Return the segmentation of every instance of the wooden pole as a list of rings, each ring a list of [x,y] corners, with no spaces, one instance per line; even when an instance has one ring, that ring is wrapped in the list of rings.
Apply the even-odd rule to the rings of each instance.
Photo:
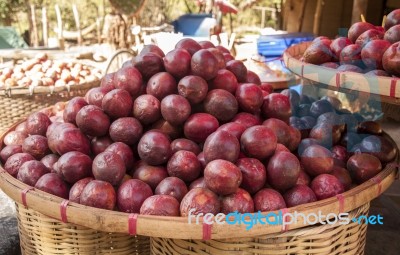
[[[38,33],[36,19],[35,11],[35,7],[32,3],[30,6],[31,11],[32,29],[32,38],[33,42],[32,42],[34,47],[38,47],[39,45],[38,37]]]
[[[48,24],[47,15],[47,11],[46,7],[43,7],[42,10],[42,24],[43,34],[43,38],[44,46],[48,47]]]
[[[354,0],[353,4],[352,17],[351,24],[362,21],[361,20],[361,14],[366,15],[367,12],[368,0]]]
[[[308,0],[303,0],[301,13],[299,19],[298,28],[298,32],[301,32],[303,27],[304,20],[304,16],[305,10],[307,6]]]
[[[261,28],[260,26],[261,29],[264,28],[265,20],[265,10],[263,9],[260,11],[262,12],[261,23]]]
[[[280,6],[279,10],[280,8],[278,15],[278,28],[281,30],[283,30],[283,10],[284,6],[283,4],[283,0],[280,0]]]
[[[287,30],[288,22],[289,19],[288,16],[290,14],[291,8],[291,1],[285,1],[283,5],[283,9],[281,9],[282,14],[281,14],[283,18],[282,19],[282,30]]]
[[[233,14],[229,13],[229,19],[230,33],[231,35],[233,32],[233,24],[232,15]]]
[[[320,31],[320,26],[321,16],[323,8],[323,0],[318,0],[315,14],[314,19],[313,29],[313,33],[316,35],[319,35]]]
[[[78,45],[82,45],[82,34],[80,25],[80,21],[79,14],[76,4],[73,4],[72,6],[74,18],[75,20],[76,26],[78,33]]]
[[[99,17],[97,18],[96,19],[96,28],[97,38],[98,44],[101,44],[101,21]]]
[[[61,14],[61,12],[59,7],[56,3],[55,8],[57,19],[58,35],[59,45],[60,49],[64,49],[64,45],[63,30],[63,24]]]

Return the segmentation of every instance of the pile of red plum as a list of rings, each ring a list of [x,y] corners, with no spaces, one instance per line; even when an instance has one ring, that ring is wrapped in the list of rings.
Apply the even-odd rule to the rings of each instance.
[[[396,155],[396,148],[383,134],[379,124],[342,109],[340,101],[330,96],[317,100],[288,89],[280,93],[274,92],[271,85],[261,82],[256,74],[246,69],[242,62],[234,59],[228,50],[205,41],[197,42],[191,39],[184,39],[177,43],[175,49],[165,54],[155,45],[146,45],[139,55],[127,62],[116,72],[103,76],[100,87],[91,89],[84,97],[76,97],[66,103],[59,103],[52,107],[32,114],[4,137],[0,158],[4,169],[15,178],[38,189],[83,205],[124,212],[168,216],[186,216],[194,208],[193,214],[268,211],[291,207],[332,197],[368,180],[378,174]]]

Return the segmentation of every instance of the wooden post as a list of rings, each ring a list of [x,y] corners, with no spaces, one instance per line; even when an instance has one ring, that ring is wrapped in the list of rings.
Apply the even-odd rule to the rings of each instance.
[[[73,13],[75,21],[78,34],[78,45],[82,45],[82,34],[80,25],[80,21],[79,14],[76,4],[74,4],[72,5]]]
[[[290,14],[292,4],[291,1],[285,1],[283,5],[283,9],[281,10],[282,14],[281,14],[283,18],[282,19],[282,30],[287,30],[288,26],[288,22],[289,18],[288,17]]]
[[[361,14],[363,14],[365,16],[367,12],[368,0],[354,0],[353,4],[352,17],[351,24],[362,21],[361,20]]]
[[[47,11],[46,7],[43,7],[42,10],[42,24],[43,34],[43,38],[44,46],[48,47],[48,24],[47,15]]]
[[[96,31],[98,44],[101,44],[101,22],[100,17],[97,17],[96,20]]]
[[[262,12],[261,23],[261,27],[259,28],[263,29],[265,25],[264,26],[265,22],[265,9],[262,9],[261,12]]]
[[[38,47],[39,46],[38,33],[36,19],[35,11],[35,7],[32,3],[30,6],[31,11],[32,29],[32,42],[34,47]]]
[[[229,20],[230,34],[234,33],[233,32],[233,24],[232,15],[233,14],[229,13]]]
[[[301,13],[300,14],[299,18],[298,27],[297,31],[300,32],[302,31],[304,16],[305,11],[307,4],[308,1],[307,0],[303,0],[302,5]]]
[[[280,0],[279,6],[278,19],[278,28],[279,30],[283,30],[283,10],[284,6],[283,4],[283,0]],[[275,8],[277,9],[276,5]]]
[[[61,12],[59,7],[56,3],[55,8],[57,19],[58,36],[59,44],[60,49],[64,50],[64,46],[63,29],[63,25],[62,21]]]
[[[318,0],[315,14],[314,18],[313,31],[314,35],[319,35],[320,31],[320,25],[321,17],[323,6],[323,0]]]

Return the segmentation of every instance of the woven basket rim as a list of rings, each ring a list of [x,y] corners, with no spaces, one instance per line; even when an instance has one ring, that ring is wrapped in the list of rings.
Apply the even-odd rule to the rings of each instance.
[[[28,87],[23,87],[1,88],[0,91],[0,96],[9,97],[21,96],[21,95],[25,96],[28,95],[30,96],[40,94],[53,94],[63,92],[65,91],[70,92],[70,91],[88,89],[93,87],[97,87],[100,83],[100,79],[96,80],[79,84],[72,85],[58,86],[39,86],[30,88]]]
[[[345,71],[345,72],[338,71],[335,69],[312,64],[301,61],[300,59],[305,51],[311,44],[313,42],[304,42],[292,46],[285,50],[282,56],[285,65],[287,69],[299,76],[318,83],[327,85],[332,89],[338,90],[342,89],[345,91],[357,91],[379,95],[384,97],[382,100],[392,103],[400,104],[400,78],[392,77],[374,76],[358,73]],[[352,83],[356,83],[358,86],[352,86]]]
[[[200,219],[200,224],[189,224],[187,217],[176,217],[156,216],[132,214],[90,207],[71,202],[65,204],[66,200],[34,188],[14,178],[0,165],[0,187],[11,199],[20,204],[24,204],[25,199],[27,207],[54,219],[102,231],[166,238],[187,239],[204,239],[204,231],[211,231],[210,236],[214,239],[239,238],[257,236],[282,232],[282,225],[254,225],[252,229],[247,231],[245,225],[213,224],[210,230]],[[285,212],[292,213],[296,212],[305,214],[321,212],[322,216],[331,213],[337,214],[353,210],[369,202],[377,197],[391,185],[397,176],[399,153],[397,153],[395,161],[387,165],[378,175],[358,186],[343,193],[338,197],[334,197],[289,208]],[[309,226],[299,219],[297,222],[287,225],[285,231]],[[23,120],[14,125],[0,136],[1,143],[7,133],[13,131]],[[273,213],[282,213],[281,209]],[[390,136],[384,134],[393,142]]]

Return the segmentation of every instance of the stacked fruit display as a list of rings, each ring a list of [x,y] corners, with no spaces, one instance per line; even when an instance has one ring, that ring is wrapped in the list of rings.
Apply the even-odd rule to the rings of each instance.
[[[396,155],[396,148],[383,135],[378,123],[365,121],[341,108],[340,102],[330,97],[316,101],[291,90],[275,93],[269,85],[261,83],[257,75],[247,70],[243,63],[234,59],[226,49],[204,42],[198,43],[191,39],[182,39],[175,49],[165,55],[156,45],[146,46],[139,56],[125,63],[121,69],[104,77],[99,88],[92,88],[84,98],[76,97],[65,104],[59,103],[50,110],[34,113],[5,136],[0,156],[6,171],[16,178],[36,188],[83,205],[125,212],[156,215],[185,216],[194,208],[193,214],[202,213],[270,211],[332,197],[366,181],[380,172]]]
[[[348,37],[339,37],[333,40],[323,36],[315,39],[303,55],[304,62],[337,69],[339,71],[348,71],[381,76],[395,76],[400,77],[400,8],[390,13],[387,18],[383,27],[375,26],[367,22],[358,22],[352,25],[348,32]]]
[[[48,59],[47,54],[38,54],[33,59],[27,60],[22,63],[17,65],[12,68],[8,68],[0,69],[0,88],[26,87],[49,86],[57,86],[75,85],[98,80],[101,78],[101,74],[100,70],[88,66],[80,63],[74,63],[69,61],[55,60]]]

